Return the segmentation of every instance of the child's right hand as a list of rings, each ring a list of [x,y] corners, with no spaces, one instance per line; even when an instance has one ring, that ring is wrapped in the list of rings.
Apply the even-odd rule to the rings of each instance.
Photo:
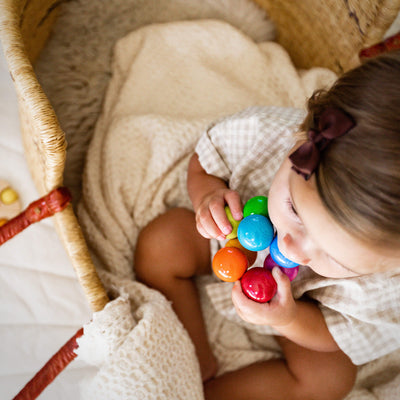
[[[279,331],[282,326],[289,327],[295,319],[297,315],[297,305],[296,301],[293,297],[290,281],[288,277],[278,267],[274,267],[272,273],[278,287],[276,295],[267,303],[258,303],[248,298],[243,291],[239,281],[236,282],[232,290],[232,301],[239,316],[245,321],[253,324],[262,325],[268,325],[273,327]]]
[[[199,204],[196,210],[196,223],[199,233],[206,238],[215,238],[222,240],[233,230],[225,212],[225,206],[228,205],[235,220],[241,220],[243,216],[242,210],[242,206],[239,194],[235,191],[227,188],[222,188],[205,195]]]

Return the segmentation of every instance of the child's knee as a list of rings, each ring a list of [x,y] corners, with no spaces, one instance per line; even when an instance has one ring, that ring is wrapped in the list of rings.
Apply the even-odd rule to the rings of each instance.
[[[175,263],[172,261],[180,258],[184,252],[182,244],[187,241],[191,231],[195,225],[194,215],[191,211],[181,208],[176,208],[170,210],[151,221],[139,234],[136,245],[134,265],[135,263],[135,272],[138,279],[146,283],[151,283],[155,276],[159,278],[173,276],[177,271],[173,270]]]
[[[185,227],[192,217],[193,213],[188,210],[181,208],[177,208],[169,210],[151,221],[147,226],[143,228],[139,234],[137,242],[136,252],[145,250],[149,251],[153,254],[159,251],[167,251],[173,247],[179,245],[185,236]]]
[[[166,222],[166,214],[157,217],[141,230],[138,236],[136,244],[134,264],[135,264],[135,271],[138,279],[142,280],[146,280],[146,276],[151,273],[151,269],[155,266],[162,253],[170,246],[171,236],[168,232],[168,225]]]
[[[303,398],[308,400],[312,399],[331,400],[341,400],[351,391],[354,385],[357,373],[357,367],[348,360],[344,360],[343,358],[335,364],[334,362],[329,362],[325,365],[319,365],[316,363],[315,367],[309,371],[303,371],[304,380],[302,382]]]
[[[277,338],[285,355],[287,366],[297,383],[297,399],[306,399],[337,400],[342,399],[353,389],[357,374],[357,368],[351,361],[348,356],[341,351],[331,352],[317,352],[303,348],[284,338]]]

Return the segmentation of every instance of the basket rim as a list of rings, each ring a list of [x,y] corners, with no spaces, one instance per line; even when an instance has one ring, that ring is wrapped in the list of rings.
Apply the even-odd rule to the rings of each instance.
[[[43,156],[41,160],[45,168],[41,168],[45,178],[40,186],[36,181],[39,191],[43,194],[62,184],[63,168],[66,156],[66,144],[65,135],[59,124],[56,114],[36,77],[32,64],[29,59],[24,43],[20,25],[21,21],[18,2],[11,0],[1,0],[0,5],[0,39],[11,77],[15,86],[20,110],[24,108],[31,117],[32,127],[32,132],[35,136],[35,143],[39,148]]]
[[[35,181],[35,172],[32,165],[29,165],[38,191],[43,195],[62,185],[64,164],[66,155],[66,146],[65,135],[60,126],[54,110],[38,81],[24,44],[20,25],[22,8],[20,7],[23,2],[14,0],[0,0],[0,38],[12,80],[16,89],[21,121],[24,113],[29,114],[32,125],[29,131],[23,125],[22,134],[25,138],[25,155],[29,157],[29,152],[36,152],[40,158],[42,169]],[[80,226],[70,204],[66,209],[54,215],[54,221],[57,232],[68,254],[89,304],[93,312],[102,310],[109,300],[107,294],[93,263]],[[44,177],[44,183],[40,178]]]

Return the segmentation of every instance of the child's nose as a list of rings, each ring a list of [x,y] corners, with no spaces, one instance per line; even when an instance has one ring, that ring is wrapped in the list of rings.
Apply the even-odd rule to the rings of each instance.
[[[301,239],[294,239],[294,237],[288,233],[282,237],[282,244],[277,243],[281,249],[289,259],[302,265],[306,265],[312,260],[307,257],[304,253]]]

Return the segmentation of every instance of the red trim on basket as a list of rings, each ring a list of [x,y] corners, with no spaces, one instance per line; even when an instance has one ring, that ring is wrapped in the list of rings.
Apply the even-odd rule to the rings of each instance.
[[[50,359],[13,399],[14,400],[32,400],[37,398],[40,394],[66,367],[71,361],[77,357],[77,354],[73,351],[78,348],[77,339],[83,335],[83,328],[80,328],[72,338],[60,348],[58,352],[53,355]]]
[[[368,58],[372,58],[379,55],[393,50],[400,49],[400,32],[399,32],[383,41],[372,46],[361,50],[358,56],[362,59]]]
[[[5,242],[32,224],[50,216],[65,209],[70,202],[72,198],[70,191],[65,187],[61,187],[52,191],[43,197],[33,202],[21,213],[0,227],[0,246]]]

